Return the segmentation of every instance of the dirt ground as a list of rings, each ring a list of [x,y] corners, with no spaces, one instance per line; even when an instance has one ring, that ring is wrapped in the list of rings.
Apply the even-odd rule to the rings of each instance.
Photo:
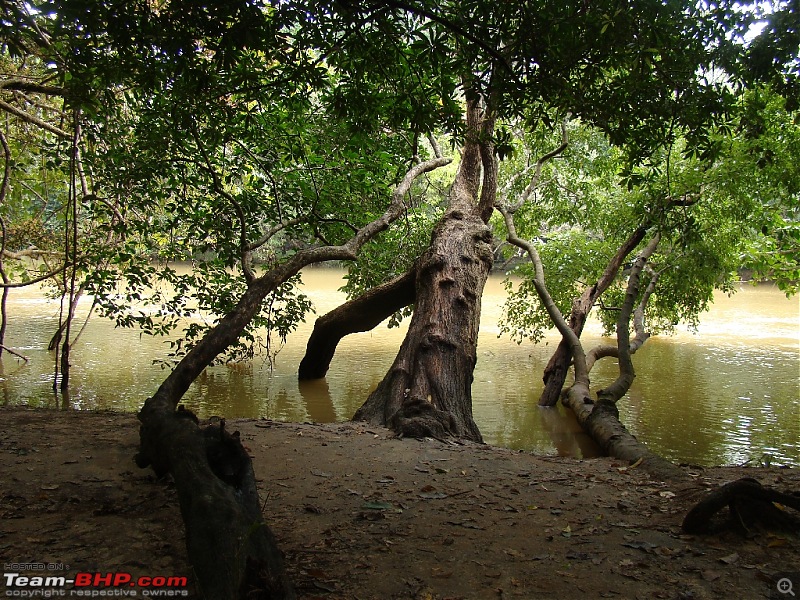
[[[800,490],[798,470],[686,467],[693,484],[680,489],[649,479],[647,474],[610,459],[581,460],[547,457],[481,445],[395,439],[389,431],[355,423],[329,425],[287,424],[265,421],[229,421],[228,430],[238,429],[254,460],[267,520],[277,537],[301,599],[559,599],[584,598],[642,599],[791,598],[775,590],[779,572],[800,572],[800,538],[761,531],[748,538],[731,533],[707,536],[683,536],[679,527],[685,512],[710,488],[746,475],[782,490]],[[170,483],[134,466],[139,427],[134,415],[1,408],[0,417],[0,553],[6,574],[31,563],[47,565],[44,574],[74,576],[77,572],[124,573],[140,576],[191,576],[175,492]],[[20,590],[2,578],[3,597]]]

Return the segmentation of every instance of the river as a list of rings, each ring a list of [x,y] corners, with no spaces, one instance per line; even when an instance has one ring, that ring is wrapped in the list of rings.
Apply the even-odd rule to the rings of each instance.
[[[697,333],[681,330],[675,336],[651,338],[634,357],[637,376],[629,395],[620,402],[621,418],[631,431],[655,451],[674,461],[702,465],[723,465],[766,462],[800,466],[800,304],[770,285],[743,285],[732,298],[718,293],[711,311],[703,316]],[[0,400],[3,404],[136,411],[166,375],[152,360],[165,357],[169,349],[164,340],[121,329],[100,318],[92,318],[74,351],[69,400],[57,399],[52,392],[53,361],[46,346],[58,320],[58,303],[47,299],[38,287],[11,290],[6,345],[31,358],[28,364],[6,354],[0,364]],[[185,396],[185,405],[202,416],[263,417],[277,420],[327,422],[348,420],[384,375],[401,343],[405,328],[382,328],[343,339],[325,380],[298,384],[296,372],[315,319],[312,314],[279,352],[274,369],[259,359],[252,365],[219,366],[207,369]],[[542,387],[541,372],[559,338],[552,333],[539,345],[515,343],[499,335],[498,319],[504,297],[501,275],[491,276],[483,300],[477,367],[473,387],[475,419],[487,443],[539,453],[591,457],[598,451],[564,408],[542,409],[536,403]],[[304,288],[319,316],[343,302],[341,269],[317,268],[303,271]],[[593,371],[593,388],[599,388],[616,374],[614,359],[604,359]],[[586,343],[601,341],[598,324],[589,323],[583,337]],[[80,309],[86,311],[90,301],[84,298]]]

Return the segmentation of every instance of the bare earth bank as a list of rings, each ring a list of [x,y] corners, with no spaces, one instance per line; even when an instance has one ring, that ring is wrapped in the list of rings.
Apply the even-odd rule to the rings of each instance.
[[[797,469],[687,468],[694,485],[680,489],[649,479],[647,474],[611,459],[579,460],[540,456],[476,444],[449,445],[433,440],[398,440],[389,431],[355,423],[320,425],[245,420],[228,423],[228,430],[239,430],[254,460],[266,518],[278,538],[299,597],[337,599],[605,598],[624,599],[777,598],[775,574],[800,570],[800,540],[795,536],[758,531],[750,539],[731,533],[700,537],[682,535],[679,526],[688,509],[712,487],[747,475],[782,490],[800,490],[800,473]],[[2,407],[0,417],[0,553],[6,574],[16,568],[11,563],[54,563],[45,574],[74,576],[76,572],[129,573],[133,576],[192,576],[185,554],[183,528],[173,487],[132,463],[138,442],[138,421],[130,414],[46,411]],[[5,576],[0,584],[4,597],[11,589]]]

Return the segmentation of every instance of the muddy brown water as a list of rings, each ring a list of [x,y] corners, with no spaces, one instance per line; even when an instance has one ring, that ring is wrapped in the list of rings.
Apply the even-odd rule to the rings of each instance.
[[[673,336],[652,338],[634,358],[637,377],[629,395],[621,401],[621,417],[631,431],[655,450],[675,461],[704,465],[727,465],[766,462],[800,466],[800,304],[772,286],[743,284],[733,297],[717,294],[712,310],[703,316],[697,333],[682,330]],[[152,360],[167,357],[168,347],[164,340],[140,335],[137,331],[115,329],[110,321],[92,318],[73,354],[72,390],[68,399],[54,397],[52,390],[53,362],[46,346],[58,320],[58,303],[47,299],[39,288],[12,289],[8,307],[9,321],[6,344],[30,358],[28,365],[6,354],[0,365],[0,404],[136,411],[166,375]],[[353,335],[343,340],[326,379],[298,384],[296,372],[315,318],[312,314],[279,352],[273,369],[259,358],[251,365],[209,367],[185,396],[185,404],[201,416],[260,417],[286,421],[332,422],[349,419],[388,369],[402,340],[404,328],[387,329],[384,325],[371,332]],[[499,337],[498,321],[504,297],[501,274],[491,276],[484,296],[481,329],[473,390],[475,418],[487,443],[540,453],[589,457],[598,451],[563,408],[541,409],[536,403],[542,387],[541,372],[559,338],[552,333],[540,345],[513,343],[507,336]],[[307,269],[303,275],[305,291],[320,316],[343,301],[341,269]],[[614,359],[606,359],[593,370],[593,387],[600,387],[616,375]],[[590,323],[583,337],[588,343],[601,341],[599,325]],[[81,308],[85,313],[91,301],[83,299]]]

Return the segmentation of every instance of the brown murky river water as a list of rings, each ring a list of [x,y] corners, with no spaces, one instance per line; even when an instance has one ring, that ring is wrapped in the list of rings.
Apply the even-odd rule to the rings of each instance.
[[[701,465],[732,464],[763,460],[800,467],[800,302],[787,298],[773,286],[744,286],[731,298],[719,294],[710,313],[703,316],[698,333],[682,331],[675,336],[653,338],[634,356],[637,378],[629,395],[621,401],[621,418],[639,438],[670,459]],[[165,357],[169,349],[163,340],[139,335],[136,331],[115,329],[109,321],[92,318],[73,354],[72,389],[68,403],[54,397],[52,390],[53,360],[46,347],[58,319],[58,303],[47,300],[37,288],[13,289],[8,306],[9,322],[6,344],[30,358],[28,365],[6,354],[0,364],[0,403],[85,409],[100,408],[135,411],[166,375],[152,360]],[[210,367],[185,396],[185,405],[202,416],[265,417],[278,420],[327,422],[348,419],[385,374],[402,340],[404,329],[378,328],[372,332],[353,335],[342,342],[325,380],[298,384],[296,372],[315,318],[311,315],[278,354],[274,371],[259,360],[250,367]],[[504,296],[500,275],[490,278],[483,301],[482,325],[473,390],[475,419],[488,443],[547,454],[590,456],[597,451],[564,409],[542,409],[537,406],[543,368],[559,338],[552,334],[541,345],[517,344],[499,335],[498,321]],[[325,268],[304,271],[304,288],[320,316],[342,302],[342,270]],[[613,359],[606,359],[593,370],[593,387],[600,387],[615,375]],[[583,336],[586,342],[600,341],[599,326],[590,324]]]

